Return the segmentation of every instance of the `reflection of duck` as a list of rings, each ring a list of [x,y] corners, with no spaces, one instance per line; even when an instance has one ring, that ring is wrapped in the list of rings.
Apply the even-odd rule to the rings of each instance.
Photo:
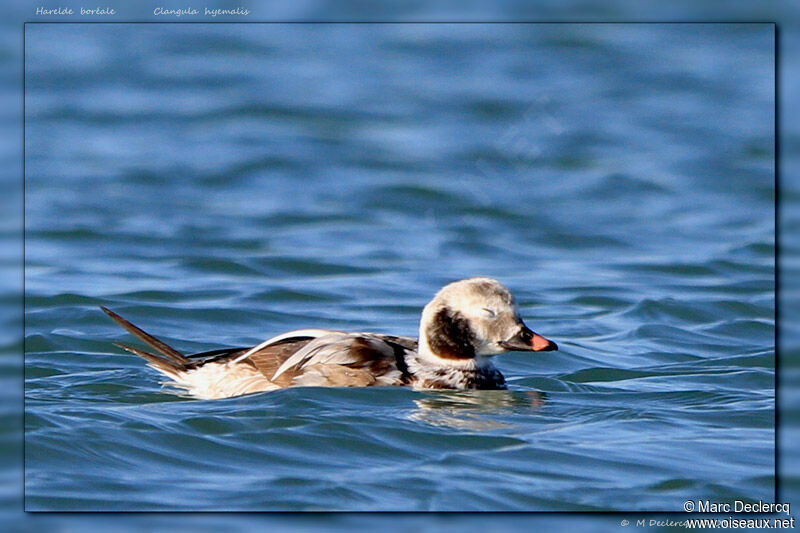
[[[364,386],[409,385],[423,389],[505,389],[505,379],[489,360],[492,356],[509,350],[532,351],[557,350],[556,344],[530,330],[523,322],[510,290],[491,278],[472,278],[451,283],[440,290],[422,312],[419,339],[371,333],[352,333],[315,329],[296,330],[279,335],[250,348],[230,348],[188,355],[180,353],[106,308],[101,308],[115,321],[159,353],[147,352],[125,345],[121,347],[146,359],[149,365],[172,379],[171,384],[187,390],[193,397],[215,399],[294,386]]]
[[[499,390],[495,391],[475,391],[441,392],[413,401],[418,408],[410,415],[410,419],[434,425],[479,431],[511,427],[499,420],[494,416],[488,416],[513,410],[530,412],[535,411],[543,406],[545,399],[544,394],[534,391],[518,391]]]

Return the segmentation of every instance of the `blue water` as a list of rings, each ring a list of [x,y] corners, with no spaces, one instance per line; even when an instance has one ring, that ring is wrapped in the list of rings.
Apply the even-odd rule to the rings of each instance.
[[[25,496],[27,510],[602,510],[679,511],[685,499],[773,500],[775,483],[774,110],[773,27],[764,25],[36,25],[26,26]],[[219,401],[196,401],[161,388],[159,375],[112,344],[132,339],[97,309],[105,304],[179,349],[189,351],[252,344],[286,330],[308,326],[414,335],[422,306],[446,282],[473,275],[491,275],[513,289],[528,325],[559,344],[559,352],[500,355],[495,361],[512,388],[507,392],[417,392],[406,389],[293,389]]]

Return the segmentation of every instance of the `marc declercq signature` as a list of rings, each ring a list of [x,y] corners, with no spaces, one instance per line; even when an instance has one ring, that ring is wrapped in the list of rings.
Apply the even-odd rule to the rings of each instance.
[[[784,514],[787,518],[779,517],[772,518],[766,517],[756,517],[749,515],[738,517],[731,516],[700,518],[689,518],[678,520],[672,518],[650,519],[636,519],[634,525],[638,527],[673,527],[696,528],[720,528],[724,529],[733,528],[770,529],[774,528],[785,529],[793,529],[795,525],[795,518],[790,515],[790,503],[751,502],[738,500],[731,502],[713,502],[709,500],[686,500],[683,505],[683,510],[688,513],[749,513]],[[624,527],[633,524],[629,519],[622,519],[619,524]]]

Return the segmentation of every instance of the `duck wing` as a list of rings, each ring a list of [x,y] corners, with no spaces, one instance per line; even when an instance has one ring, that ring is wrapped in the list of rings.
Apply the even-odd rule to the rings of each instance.
[[[369,333],[347,333],[339,331],[316,329],[295,330],[271,338],[251,348],[236,347],[219,349],[187,355],[181,353],[108,309],[102,308],[112,319],[156,351],[148,352],[123,344],[119,346],[146,359],[151,365],[170,376],[179,378],[191,372],[211,369],[222,374],[227,372],[233,381],[239,378],[236,369],[257,371],[270,386],[284,387],[295,386],[356,386],[408,384],[412,381],[405,359],[406,354],[416,352],[417,340],[410,337],[400,337]]]
[[[371,333],[353,333],[331,332],[313,339],[285,360],[268,379],[275,382],[287,373],[291,373],[293,385],[318,386],[349,386],[392,385],[408,383],[410,378],[404,355],[416,349],[416,339],[404,337],[394,337]]]
[[[243,364],[258,370],[267,380],[281,388],[292,386],[360,386],[405,384],[411,382],[411,378],[404,356],[417,350],[416,338],[384,335],[372,333],[348,333],[330,330],[307,329],[287,332],[267,340],[251,348],[227,348],[198,353],[186,356],[200,366],[210,363]]]

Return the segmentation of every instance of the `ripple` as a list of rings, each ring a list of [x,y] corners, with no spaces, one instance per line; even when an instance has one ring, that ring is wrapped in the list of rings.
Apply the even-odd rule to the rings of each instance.
[[[584,26],[450,25],[345,26],[255,25],[97,25],[76,36],[62,25],[29,25],[26,36],[25,461],[27,510],[82,510],[645,511],[678,509],[685,499],[771,499],[774,495],[775,384],[774,167],[768,153],[774,129],[770,69],[774,40],[766,29]],[[495,275],[513,290],[528,325],[559,342],[559,352],[503,354],[493,359],[508,379],[510,391],[424,392],[403,388],[283,390],[217,401],[198,401],[161,385],[162,377],[135,355],[121,353],[112,343],[133,340],[96,307],[106,304],[183,351],[250,345],[282,331],[305,327],[378,330],[413,336],[423,307],[444,282],[473,275]],[[20,305],[16,297],[1,302],[10,310]]]

